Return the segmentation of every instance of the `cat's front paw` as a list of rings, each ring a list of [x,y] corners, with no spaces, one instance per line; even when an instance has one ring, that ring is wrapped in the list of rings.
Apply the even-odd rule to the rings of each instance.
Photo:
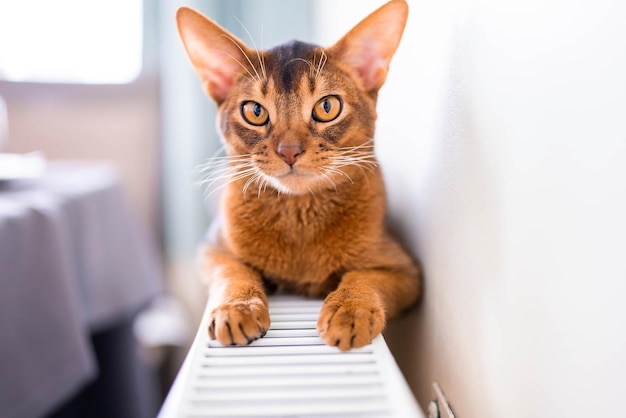
[[[264,336],[270,325],[270,319],[267,306],[259,299],[248,300],[225,303],[212,310],[210,314],[208,331],[210,339],[216,339],[223,345],[246,345]]]
[[[384,329],[385,321],[385,310],[375,295],[365,295],[344,290],[336,290],[327,297],[322,308],[318,322],[317,327],[321,337],[328,345],[337,346],[340,350],[345,351],[367,345]]]

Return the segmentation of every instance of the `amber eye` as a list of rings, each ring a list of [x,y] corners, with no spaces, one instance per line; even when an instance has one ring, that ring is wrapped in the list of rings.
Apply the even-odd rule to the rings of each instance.
[[[318,101],[315,105],[313,109],[312,116],[315,121],[320,122],[329,122],[337,118],[341,113],[343,104],[339,97],[335,96],[326,96]]]
[[[247,101],[242,104],[241,108],[241,112],[243,119],[250,124],[256,126],[261,126],[266,124],[269,120],[269,114],[265,108],[257,102],[251,101]]]

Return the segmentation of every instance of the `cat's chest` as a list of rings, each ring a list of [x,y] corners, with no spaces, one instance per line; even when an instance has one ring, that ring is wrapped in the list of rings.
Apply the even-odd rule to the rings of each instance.
[[[350,263],[368,242],[368,231],[376,226],[367,224],[367,212],[369,208],[352,201],[340,198],[290,198],[283,197],[242,201],[230,208],[226,227],[231,249],[240,259],[262,270],[266,276],[290,280],[301,280],[311,282],[322,282],[345,265]]]
[[[300,201],[296,202],[277,199],[275,201],[268,199],[261,201],[244,202],[235,210],[231,211],[229,226],[230,234],[235,240],[240,252],[250,249],[255,253],[260,253],[273,259],[279,258],[282,253],[296,258],[300,255],[305,256],[309,247],[322,247],[337,231],[335,227],[340,227],[341,221],[344,217],[342,211],[336,209],[341,208],[342,204],[331,201]]]

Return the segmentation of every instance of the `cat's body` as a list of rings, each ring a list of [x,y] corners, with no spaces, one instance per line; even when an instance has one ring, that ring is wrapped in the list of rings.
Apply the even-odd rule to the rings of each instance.
[[[189,9],[181,9],[177,16],[181,37],[207,92],[218,103],[218,123],[222,132],[230,167],[225,172],[229,179],[222,196],[222,217],[212,241],[202,248],[200,256],[202,273],[207,282],[212,309],[209,334],[224,344],[246,344],[264,335],[269,325],[264,283],[301,294],[326,298],[318,324],[319,333],[325,341],[344,350],[365,345],[383,329],[386,318],[397,314],[411,305],[419,295],[419,270],[384,227],[385,191],[381,173],[373,152],[377,93],[385,78],[389,62],[398,44],[406,18],[406,2],[393,0],[366,19],[334,46],[326,49],[300,42],[292,42],[264,52],[253,51],[214,23]]]

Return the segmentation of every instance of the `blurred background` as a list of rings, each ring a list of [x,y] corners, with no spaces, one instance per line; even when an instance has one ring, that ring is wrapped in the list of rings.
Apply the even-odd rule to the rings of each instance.
[[[421,406],[425,408],[433,395],[432,382],[438,382],[459,417],[618,416],[626,382],[626,310],[622,301],[625,289],[626,211],[626,25],[626,5],[616,0],[438,1],[409,0],[410,14],[407,29],[379,99],[377,152],[387,179],[391,219],[425,270],[425,293],[421,305],[390,325],[386,337]],[[247,42],[264,49],[294,38],[329,46],[384,1],[276,0],[183,1],[111,0],[106,2],[19,0],[0,3],[0,151],[6,154],[41,153],[48,168],[42,185],[0,183],[0,302],[14,309],[0,318],[0,369],[12,371],[0,377],[0,415],[10,417],[93,415],[94,404],[105,416],[154,417],[196,331],[206,298],[195,271],[195,250],[214,214],[213,200],[206,198],[194,170],[219,148],[213,103],[203,95],[177,35],[173,15],[181,4],[198,9]],[[39,261],[63,244],[35,233],[32,243],[18,240],[19,216],[54,220],[56,211],[68,227],[71,252],[59,251],[80,285],[69,294],[89,295],[66,312],[82,333],[51,333],[47,341],[76,339],[82,366],[73,379],[62,373],[44,387],[42,374],[18,367],[16,347],[41,343],[40,331],[25,339],[21,330],[42,320],[34,314],[42,303],[27,290],[15,290],[30,278],[35,289],[54,275],[46,265],[28,275],[31,260],[14,267],[17,256]],[[101,288],[114,305],[128,295],[137,295],[120,310],[82,316],[99,298]],[[91,265],[104,278],[95,285],[82,283]],[[40,315],[46,319],[66,304],[58,302]],[[45,206],[34,192],[45,188]]]

